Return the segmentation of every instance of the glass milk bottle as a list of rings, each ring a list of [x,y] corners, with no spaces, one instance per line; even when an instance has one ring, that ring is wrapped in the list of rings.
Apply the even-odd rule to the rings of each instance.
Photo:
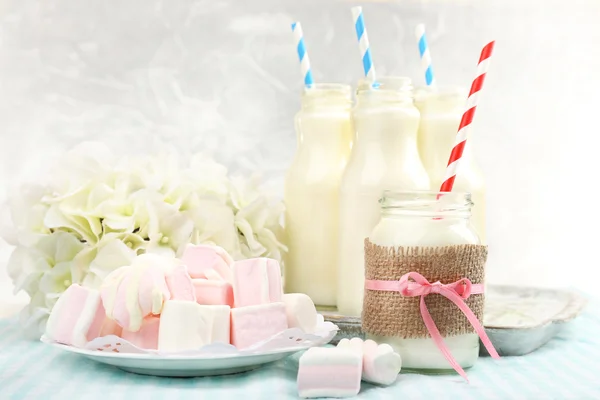
[[[419,113],[413,104],[411,80],[403,77],[378,78],[378,87],[374,89],[366,79],[360,82],[357,91],[357,103],[353,111],[353,117],[355,129],[355,141],[350,158],[342,179],[340,194],[340,230],[337,307],[340,313],[351,316],[361,315],[364,287],[364,240],[370,233],[380,218],[380,214],[378,201],[384,189],[393,188],[404,190],[429,190],[429,179],[419,157],[417,146],[417,132],[419,121]]]
[[[330,84],[316,84],[304,91],[301,101],[301,109],[296,116],[295,120],[298,139],[298,149],[291,166],[286,174],[284,199],[286,207],[286,229],[288,252],[285,256],[285,292],[298,292],[307,294],[318,306],[335,306],[337,277],[337,251],[339,220],[339,187],[342,174],[351,150],[353,133],[351,117],[351,89],[348,85]]]
[[[394,192],[386,191],[381,201],[381,219],[368,238],[375,245],[390,247],[438,247],[468,244],[480,245],[480,239],[470,221],[472,202],[469,194],[456,192],[444,195],[438,200],[438,192]],[[379,343],[388,343],[401,355],[403,369],[437,372],[451,371],[452,369],[444,356],[430,337],[405,339],[393,337],[366,335]],[[444,341],[453,356],[461,367],[466,368],[471,367],[477,360],[479,353],[479,338],[475,332],[453,336],[445,337]]]
[[[419,109],[421,117],[418,134],[418,146],[421,159],[430,179],[432,189],[437,190],[441,187],[449,157],[453,148],[457,132],[464,109],[467,93],[457,88],[436,89],[424,88],[416,90],[415,105]],[[472,221],[483,243],[486,243],[485,214],[486,207],[485,196],[485,186],[483,176],[473,156],[471,140],[467,140],[454,185],[452,190],[471,193],[474,203]]]

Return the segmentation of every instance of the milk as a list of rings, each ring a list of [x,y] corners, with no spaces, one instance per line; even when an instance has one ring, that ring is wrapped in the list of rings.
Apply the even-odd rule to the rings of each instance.
[[[418,146],[421,159],[430,179],[432,189],[437,190],[441,187],[449,157],[455,142],[457,132],[464,109],[466,93],[458,89],[437,89],[424,88],[416,90],[415,105],[419,109],[421,117],[418,134]],[[483,176],[473,156],[472,149],[472,140],[468,138],[458,169],[453,191],[466,192],[471,193],[474,205],[472,211],[472,222],[483,243],[486,243],[485,212],[486,208],[485,193],[485,185]]]
[[[344,315],[359,316],[362,310],[364,287],[364,240],[370,233],[380,219],[380,210],[378,202],[384,189],[415,190],[429,190],[429,179],[419,157],[417,146],[417,132],[419,121],[419,111],[413,106],[411,81],[407,78],[378,78],[379,88],[373,89],[369,83],[364,81],[359,84],[357,95],[357,104],[352,112],[356,135],[350,159],[343,176],[340,192],[339,262],[337,303],[338,311]]]
[[[295,119],[298,142],[298,150],[285,178],[285,186],[284,199],[286,207],[285,224],[288,253],[284,255],[285,267],[285,291],[289,293],[304,293],[311,297],[314,303],[321,306],[335,306],[337,280],[339,221],[339,190],[340,180],[348,159],[352,145],[353,131],[350,113],[351,109],[351,88],[345,85],[317,84],[303,94],[302,107]]]
[[[382,218],[372,232],[369,238],[372,243],[383,246],[395,247],[402,246],[420,246],[431,247],[468,244],[480,244],[480,240],[474,228],[469,219],[470,213],[466,211],[454,213],[436,213],[437,206],[430,207],[425,205],[421,211],[408,212],[399,209],[395,211],[393,207],[386,210],[382,208]],[[434,371],[439,370],[452,370],[448,362],[431,338],[405,339],[372,335],[366,335],[379,343],[388,343],[401,355],[403,363],[403,369],[424,370]],[[445,343],[455,359],[464,368],[471,367],[477,360],[479,353],[479,339],[477,333],[460,335],[444,338]],[[452,195],[456,199],[469,197],[459,193]],[[435,194],[427,199],[431,204],[435,203]],[[419,202],[414,202],[414,208],[418,209]],[[418,195],[426,200],[426,195]],[[450,197],[448,201],[454,200]]]

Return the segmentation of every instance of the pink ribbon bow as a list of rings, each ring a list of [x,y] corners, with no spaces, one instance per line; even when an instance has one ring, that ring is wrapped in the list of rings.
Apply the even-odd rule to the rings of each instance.
[[[475,315],[464,301],[472,294],[482,294],[484,290],[483,285],[471,283],[469,279],[465,278],[451,284],[444,284],[440,282],[430,283],[427,279],[417,272],[411,272],[402,276],[399,281],[367,280],[365,286],[367,290],[390,291],[398,291],[405,297],[413,297],[420,296],[420,311],[426,327],[436,345],[453,368],[468,382],[466,373],[453,357],[446,345],[425,304],[425,297],[431,293],[437,293],[452,301],[463,313],[474,328],[491,357],[496,359],[500,358],[487,335],[483,327]]]

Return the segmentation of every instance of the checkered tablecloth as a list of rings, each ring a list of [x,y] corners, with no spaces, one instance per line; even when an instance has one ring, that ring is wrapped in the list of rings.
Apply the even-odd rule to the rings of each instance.
[[[173,379],[137,375],[99,364],[76,355],[63,352],[46,344],[24,340],[14,319],[0,320],[0,399],[101,399],[105,400],[122,399],[216,399],[259,399],[276,400],[297,397],[296,383],[297,355],[254,371],[230,376]],[[382,388],[363,383],[358,399],[432,399],[600,399],[600,302],[591,302],[582,316],[565,326],[562,332],[545,346],[532,354],[521,357],[506,357],[498,361],[483,357],[468,373],[472,383],[468,384],[457,376],[428,376],[412,374],[401,374],[393,386]]]

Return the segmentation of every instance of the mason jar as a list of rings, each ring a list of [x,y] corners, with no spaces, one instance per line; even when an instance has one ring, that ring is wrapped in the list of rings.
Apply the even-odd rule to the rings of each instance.
[[[475,285],[483,286],[484,266],[487,255],[487,246],[480,246],[480,239],[471,222],[471,209],[473,205],[470,194],[457,192],[445,193],[409,191],[399,192],[385,191],[381,200],[381,220],[370,234],[365,246],[366,280],[397,281],[410,272],[416,272],[424,276],[429,282],[439,284],[450,284],[466,278]],[[396,292],[370,292],[365,295],[365,308],[363,312],[363,326],[369,338],[381,343],[388,343],[401,355],[404,369],[425,372],[441,372],[453,370],[447,359],[431,337],[423,322],[419,299],[413,297],[407,298]],[[451,301],[434,292],[428,296],[425,301],[448,349],[458,364],[463,368],[471,367],[477,360],[479,353],[479,339],[477,334],[458,309]],[[481,321],[483,309],[483,295],[472,295],[465,301]],[[396,334],[380,335],[372,332],[394,331]]]

